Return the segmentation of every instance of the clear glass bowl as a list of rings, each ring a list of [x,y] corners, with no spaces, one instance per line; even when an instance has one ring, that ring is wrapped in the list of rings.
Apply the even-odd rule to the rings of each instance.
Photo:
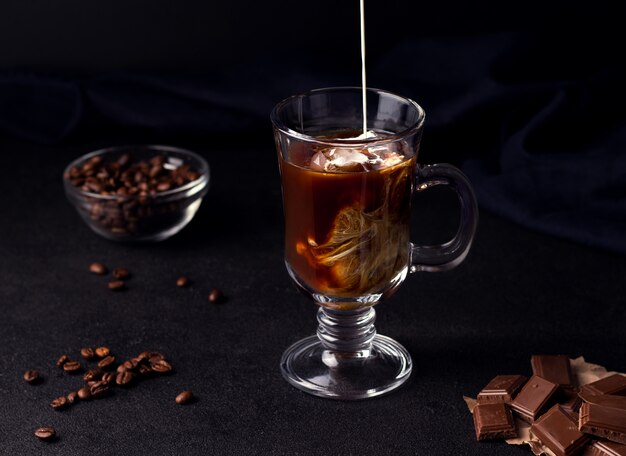
[[[177,233],[191,221],[200,206],[203,197],[208,190],[209,178],[209,165],[202,157],[190,151],[174,147],[158,145],[143,145],[113,147],[99,150],[82,156],[68,165],[63,174],[65,193],[82,218],[93,231],[108,239],[118,241],[161,241]],[[150,178],[148,174],[143,179],[128,178],[128,188],[119,192],[107,191],[106,187],[98,190],[98,183],[92,184],[90,189],[86,184],[79,183],[87,177],[83,174],[85,165],[99,161],[106,164],[124,162],[124,154],[130,154],[132,164],[144,160],[149,160],[156,156],[163,156],[163,161],[155,169],[162,166],[160,173],[165,174],[188,168],[193,179],[180,186],[161,191],[147,189],[148,181],[156,182],[156,178]],[[136,186],[146,181],[143,192]]]

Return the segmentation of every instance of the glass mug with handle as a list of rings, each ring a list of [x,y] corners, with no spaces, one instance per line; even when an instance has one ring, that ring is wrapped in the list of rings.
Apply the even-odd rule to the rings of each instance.
[[[374,305],[393,294],[410,272],[450,270],[463,261],[471,246],[478,219],[476,199],[467,178],[456,168],[448,164],[418,165],[417,157],[425,115],[421,107],[412,100],[376,89],[367,89],[367,132],[363,133],[362,88],[328,88],[315,90],[288,98],[276,105],[271,114],[278,155],[282,185],[285,222],[285,264],[291,278],[302,292],[319,304],[317,335],[300,340],[286,350],[281,361],[281,373],[290,384],[310,394],[337,399],[359,399],[381,395],[397,388],[409,378],[412,367],[411,357],[405,348],[393,339],[376,333]],[[436,185],[448,185],[457,192],[461,210],[460,225],[455,236],[445,244],[433,246],[418,246],[409,242],[412,194]]]

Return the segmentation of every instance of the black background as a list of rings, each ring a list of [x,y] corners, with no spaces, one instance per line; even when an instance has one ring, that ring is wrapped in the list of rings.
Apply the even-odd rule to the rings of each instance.
[[[416,364],[409,384],[389,396],[355,403],[330,401],[307,396],[284,383],[277,367],[286,346],[315,331],[315,306],[297,293],[283,267],[280,186],[268,112],[284,96],[316,87],[359,83],[358,2],[147,2],[7,1],[0,5],[0,235],[0,454],[468,454],[530,454],[529,450],[499,443],[476,443],[463,395],[473,395],[497,373],[530,373],[529,359],[533,353],[565,353],[625,372],[625,304],[624,218],[623,139],[624,112],[610,108],[623,101],[620,22],[623,7],[565,2],[367,2],[369,83],[417,99],[429,112],[420,159],[425,162],[480,163],[493,173],[504,168],[511,138],[563,92],[568,101],[546,128],[528,136],[524,144],[545,168],[529,169],[539,189],[544,178],[551,190],[531,198],[504,185],[490,188],[485,174],[471,173],[483,209],[474,247],[466,261],[451,273],[411,275],[394,298],[378,307],[377,329],[406,345]],[[99,147],[132,143],[164,143],[196,150],[209,160],[212,171],[211,189],[194,221],[169,241],[144,247],[107,242],[89,231],[63,196],[61,174],[68,161]],[[107,344],[122,359],[144,350],[160,350],[170,358],[177,372],[60,413],[49,408],[50,400],[80,384],[52,365],[62,352],[76,358],[81,346]],[[455,230],[455,199],[443,189],[416,198],[414,238],[421,242],[442,242]],[[106,289],[106,279],[86,272],[91,261],[130,268],[134,274],[125,293],[113,294]],[[587,172],[590,191],[581,195],[574,190],[582,186],[565,172],[583,156],[587,162],[614,164]],[[39,443],[31,433],[40,425],[55,425],[60,438],[52,444]],[[30,386],[20,378],[27,368],[38,368],[46,378],[40,386]],[[199,401],[183,408],[172,400],[181,389],[193,389]],[[216,285],[229,297],[223,305],[209,305],[205,294]],[[173,281],[183,273],[194,281],[190,289],[176,289]],[[612,186],[599,194],[591,184],[611,182]],[[497,205],[488,194],[509,196]],[[549,215],[578,213],[579,219]]]

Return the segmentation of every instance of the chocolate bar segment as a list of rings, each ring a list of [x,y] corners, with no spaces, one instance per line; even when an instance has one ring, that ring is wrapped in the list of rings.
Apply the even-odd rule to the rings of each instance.
[[[577,421],[578,419],[578,411],[582,402],[582,398],[581,398],[576,390],[565,389],[561,391],[560,396],[559,404],[564,411],[565,411]]]
[[[531,423],[547,408],[555,401],[555,393],[559,390],[559,385],[549,381],[541,377],[535,375],[529,379],[522,389],[517,395],[510,405],[513,411],[517,413],[524,421]]]
[[[626,444],[626,397],[609,395],[590,395],[581,393],[581,396],[585,402],[582,403],[579,413],[579,430],[594,435],[619,443]]]
[[[626,376],[618,374],[613,374],[597,381],[583,386],[581,387],[581,391],[591,394],[599,395],[603,394],[616,395],[626,395]]]
[[[503,402],[497,403],[485,403],[479,404],[474,408],[473,415],[474,424],[476,433],[476,437],[478,441],[494,439],[504,439],[516,437],[517,433],[514,421],[510,410]]]
[[[479,393],[476,400],[480,403],[488,403],[499,402],[510,403],[513,398],[526,382],[528,378],[522,375],[498,375],[491,380]]]
[[[618,443],[607,441],[597,441],[592,444],[587,446],[581,456],[626,456],[626,446]]]
[[[530,432],[547,447],[554,452],[556,456],[569,456],[578,454],[581,450],[590,440],[588,436],[579,431],[576,424],[565,411],[562,410],[559,405],[555,405],[537,421],[530,427]]]
[[[559,385],[565,388],[572,388],[576,386],[572,372],[569,358],[564,355],[533,355],[531,358],[531,365],[534,374]]]

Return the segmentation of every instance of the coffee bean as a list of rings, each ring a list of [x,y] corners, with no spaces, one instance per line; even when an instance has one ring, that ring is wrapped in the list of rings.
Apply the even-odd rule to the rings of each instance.
[[[95,262],[90,264],[89,269],[90,272],[97,275],[103,275],[107,273],[108,271],[105,265],[101,263],[97,262]]]
[[[112,368],[115,361],[115,357],[113,355],[109,355],[104,358],[98,362],[98,367],[102,369],[107,369]]]
[[[170,190],[172,186],[170,181],[164,181],[162,182],[160,182],[157,186],[157,190],[160,192],[164,192]]]
[[[121,267],[119,268],[115,268],[112,273],[116,278],[121,280],[126,279],[130,277],[130,271],[126,268]]]
[[[90,388],[90,393],[93,398],[99,398],[105,396],[108,392],[109,391],[109,387],[104,382],[100,381],[93,384]]]
[[[38,371],[36,370],[27,370],[23,375],[24,380],[29,383],[32,384],[36,383],[40,380],[40,376]]]
[[[107,385],[115,380],[115,374],[110,372],[109,372],[102,374],[101,382],[102,382]]]
[[[96,354],[99,358],[103,358],[109,355],[110,354],[110,350],[108,347],[104,346],[94,349]]]
[[[128,360],[124,362],[123,365],[125,369],[130,371],[134,370],[137,366],[138,362],[132,360]]]
[[[165,356],[162,354],[158,352],[153,352],[149,354],[149,361],[151,364],[165,359]]]
[[[147,376],[151,374],[153,372],[152,368],[148,365],[141,363],[143,364],[139,364],[138,369],[138,371],[139,375],[143,376]]]
[[[176,285],[179,287],[186,287],[188,286],[190,282],[188,278],[184,276],[180,276],[176,281]]]
[[[52,401],[50,405],[53,409],[58,410],[65,408],[68,404],[67,398],[64,396],[60,396]]]
[[[167,373],[171,371],[173,367],[165,360],[163,359],[151,364],[151,369],[156,372],[161,373]]]
[[[113,280],[108,283],[108,288],[113,291],[122,291],[125,287],[125,283],[121,280]]]
[[[72,404],[77,401],[78,397],[78,393],[76,392],[69,392],[67,396],[67,400],[69,404]]]
[[[76,361],[67,361],[63,366],[64,371],[70,373],[75,373],[79,372],[82,368],[80,362]]]
[[[134,374],[129,371],[125,371],[118,374],[116,378],[116,384],[122,386],[127,386],[131,383],[134,378]]]
[[[192,392],[187,390],[188,391],[183,391],[177,395],[175,399],[176,403],[182,405],[187,404],[193,399],[193,395]]]
[[[64,364],[68,361],[69,361],[69,357],[67,355],[63,355],[57,360],[56,365],[57,367],[62,368]]]
[[[35,436],[39,439],[43,441],[50,441],[54,439],[56,435],[56,432],[54,428],[50,427],[41,427],[37,429],[36,429],[34,433]]]
[[[146,359],[150,358],[151,352],[145,351],[138,355],[138,358],[142,359]]]
[[[124,364],[119,364],[116,370],[117,374],[118,373],[124,372],[128,370],[125,366]]]
[[[102,376],[102,371],[101,371],[97,369],[92,369],[88,371],[83,375],[83,380],[86,381],[95,381],[99,380]]]
[[[93,359],[95,357],[95,353],[93,349],[89,347],[85,347],[80,350],[81,355],[84,359],[89,360]]]
[[[224,298],[223,294],[220,289],[215,288],[209,293],[208,298],[209,302],[213,303],[217,303],[222,302]]]
[[[83,387],[79,389],[77,393],[78,397],[82,400],[89,400],[91,397],[90,387]]]

